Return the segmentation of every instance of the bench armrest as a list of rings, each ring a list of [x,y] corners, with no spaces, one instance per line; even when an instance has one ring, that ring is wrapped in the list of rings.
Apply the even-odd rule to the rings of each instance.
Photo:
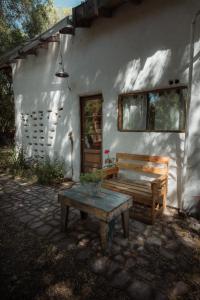
[[[161,176],[160,176],[151,182],[153,184],[157,184],[162,185],[166,183],[167,179],[167,175],[163,175]]]
[[[115,167],[111,167],[105,168],[101,170],[103,174],[103,178],[107,178],[105,177],[112,175],[116,175],[117,176],[119,169],[117,166],[113,166]]]
[[[151,188],[153,192],[153,193],[157,193],[159,194],[164,192],[165,194],[167,191],[167,187],[168,183],[167,179],[168,179],[167,175],[164,175],[160,176],[151,182]]]

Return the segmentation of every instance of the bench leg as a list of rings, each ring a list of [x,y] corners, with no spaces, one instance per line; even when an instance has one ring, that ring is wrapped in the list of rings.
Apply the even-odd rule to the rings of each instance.
[[[166,205],[167,191],[167,185],[165,185],[164,193],[163,198],[163,210],[166,209]]]
[[[153,200],[151,211],[151,223],[153,226],[155,219],[155,200]]]
[[[88,215],[88,214],[82,211],[80,211],[80,215],[82,220],[83,220],[87,219]]]
[[[126,238],[130,237],[129,236],[129,210],[127,210],[121,214],[122,220],[122,225],[125,239]]]
[[[67,205],[61,203],[61,231],[64,232],[67,230],[68,221],[69,217],[69,206],[65,206]]]

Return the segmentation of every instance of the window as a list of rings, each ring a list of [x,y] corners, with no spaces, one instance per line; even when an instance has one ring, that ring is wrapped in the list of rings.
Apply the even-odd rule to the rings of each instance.
[[[118,122],[119,130],[124,131],[178,131],[176,132],[184,131],[185,123],[185,105],[186,87],[177,87],[175,88],[170,88],[161,90],[157,90],[145,92],[141,92],[128,94],[124,94],[119,96],[119,109]]]

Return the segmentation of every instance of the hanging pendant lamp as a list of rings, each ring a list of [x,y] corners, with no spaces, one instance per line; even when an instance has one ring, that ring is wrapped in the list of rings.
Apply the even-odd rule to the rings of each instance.
[[[60,60],[58,69],[56,73],[55,74],[56,77],[63,78],[68,78],[69,76],[70,75],[66,72],[65,72],[63,64],[63,61],[61,49],[61,38],[60,41],[60,50],[59,48],[60,56]]]
[[[56,73],[55,74],[56,77],[63,78],[68,78],[69,76],[69,74],[68,73],[64,71],[64,68],[62,62],[59,62],[59,67]]]

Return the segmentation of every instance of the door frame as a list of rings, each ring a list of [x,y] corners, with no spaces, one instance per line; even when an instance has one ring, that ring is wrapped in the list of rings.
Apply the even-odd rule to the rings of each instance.
[[[103,126],[102,128],[103,122],[103,97],[102,93],[98,93],[96,94],[81,96],[79,96],[79,100],[80,116],[80,173],[83,173],[84,168],[83,161],[83,155],[84,157],[83,148],[83,125],[82,127],[83,121],[83,103],[88,100],[97,100],[97,99],[101,100],[101,136],[102,142],[101,140],[101,145],[100,152],[101,150],[100,159],[100,164],[102,169],[103,155],[103,151],[102,153],[103,147]]]

